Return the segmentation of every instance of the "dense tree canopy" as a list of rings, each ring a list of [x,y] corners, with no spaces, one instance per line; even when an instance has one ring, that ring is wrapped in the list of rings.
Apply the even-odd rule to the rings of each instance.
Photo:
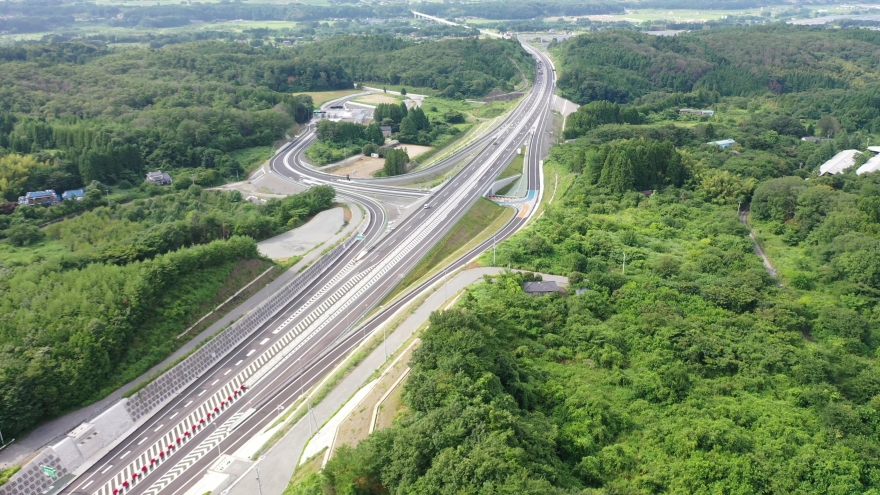
[[[599,33],[559,45],[568,91],[588,104],[568,119],[572,142],[554,146],[543,166],[559,178],[555,199],[538,219],[481,259],[484,263],[567,276],[571,284],[564,296],[531,297],[521,287],[532,274],[504,273],[466,290],[452,310],[434,313],[411,362],[400,414],[392,426],[374,433],[353,448],[342,447],[321,474],[308,477],[296,493],[809,493],[873,493],[880,484],[880,380],[880,260],[880,174],[817,176],[818,165],[841,149],[861,148],[877,127],[875,36],[778,27],[659,38],[633,33]],[[776,272],[763,267],[750,234],[760,240]],[[679,108],[713,108],[714,115],[679,114]],[[811,129],[830,139],[813,143],[799,140]],[[835,63],[854,72],[842,87]],[[737,141],[729,149],[708,143],[725,137]],[[810,76],[794,75],[800,64]]]
[[[775,25],[760,27],[709,30],[672,37],[658,37],[627,31],[610,31],[579,36],[559,44],[554,52],[564,61],[560,71],[558,85],[563,95],[579,103],[603,100],[618,103],[640,103],[657,102],[660,97],[654,93],[702,93],[697,101],[666,101],[666,107],[713,104],[721,96],[780,94],[781,105],[791,109],[794,117],[818,119],[824,114],[834,114],[850,130],[869,123],[875,130],[880,128],[878,72],[880,36],[875,32]],[[773,127],[781,134],[802,136],[806,131],[790,121],[780,120]],[[844,75],[840,69],[845,66],[851,69]]]
[[[35,207],[20,207],[13,216],[0,216],[7,235],[12,245],[41,243],[33,248],[0,248],[0,344],[0,421],[9,435],[21,434],[39,423],[104,396],[149,369],[186,341],[175,337],[200,316],[195,310],[214,297],[220,285],[242,260],[258,258],[254,238],[261,239],[296,226],[333,203],[335,192],[328,186],[315,187],[302,194],[271,200],[263,206],[250,205],[236,192],[204,191],[193,185],[185,193],[171,194],[120,205],[104,206],[41,230],[28,223],[24,215]],[[82,202],[101,201],[101,192],[96,190],[97,199],[90,194]]]
[[[52,162],[29,175],[34,179],[4,194],[9,200],[27,190],[53,188],[62,190],[89,184],[95,180],[109,184],[142,182],[145,170],[204,167],[230,178],[241,172],[241,165],[225,154],[243,148],[270,145],[282,136],[295,122],[304,123],[312,117],[311,98],[290,96],[287,91],[352,87],[343,70],[315,61],[291,62],[277,50],[253,48],[233,43],[209,42],[181,45],[161,50],[134,49],[115,52],[96,45],[69,43],[18,46],[0,49],[0,147],[22,154],[44,153],[38,162]]]
[[[522,81],[521,70],[529,77],[534,73],[534,60],[516,40],[480,39],[452,39],[434,43],[413,43],[388,36],[341,36],[318,43],[300,45],[293,49],[295,54],[304,58],[321,60],[328,64],[341,66],[356,82],[370,82],[397,86],[430,88],[447,97],[482,97],[497,87],[508,91]]]

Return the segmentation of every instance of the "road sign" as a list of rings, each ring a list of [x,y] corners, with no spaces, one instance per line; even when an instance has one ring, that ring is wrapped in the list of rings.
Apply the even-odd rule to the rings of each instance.
[[[41,466],[42,472],[53,479],[57,477],[57,474],[55,469],[51,467],[47,466]]]

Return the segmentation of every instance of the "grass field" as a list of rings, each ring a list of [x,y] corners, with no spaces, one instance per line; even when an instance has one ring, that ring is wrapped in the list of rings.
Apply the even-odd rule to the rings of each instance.
[[[521,150],[520,154],[518,154],[499,176],[498,180],[514,176],[518,174],[522,174],[525,154],[525,146]]]
[[[474,205],[456,224],[426,255],[407,275],[404,279],[386,299],[386,302],[391,300],[438,266],[449,257],[465,247],[475,245],[489,237],[494,232],[504,225],[513,213],[513,209],[501,207],[495,203],[484,198],[480,198]]]
[[[315,107],[319,107],[323,103],[346,96],[362,92],[361,90],[353,89],[348,90],[325,91],[315,92],[311,92],[295,93],[298,95],[308,95],[312,97]]]
[[[238,150],[228,153],[229,156],[237,161],[245,170],[245,177],[267,160],[273,155],[274,149],[272,146],[260,146]]]

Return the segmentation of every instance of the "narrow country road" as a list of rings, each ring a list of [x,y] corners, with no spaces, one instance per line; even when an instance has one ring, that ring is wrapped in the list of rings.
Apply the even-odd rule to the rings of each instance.
[[[776,269],[773,266],[761,247],[754,234],[748,221],[748,216],[751,210],[747,207],[739,212],[739,221],[750,228],[749,237],[753,240],[755,253],[762,258],[763,265],[772,278],[778,278]]]

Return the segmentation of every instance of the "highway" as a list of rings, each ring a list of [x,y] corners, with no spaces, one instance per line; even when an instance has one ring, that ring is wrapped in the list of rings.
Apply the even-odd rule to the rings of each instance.
[[[541,187],[540,159],[544,154],[544,134],[550,121],[554,80],[549,59],[529,48],[544,65],[533,89],[497,130],[476,141],[486,148],[444,184],[430,192],[427,209],[418,209],[392,231],[385,231],[387,213],[368,195],[422,197],[427,191],[392,187],[373,181],[339,181],[303,165],[300,158],[313,136],[312,128],[271,159],[270,168],[287,179],[306,185],[330,183],[337,189],[337,196],[359,202],[367,212],[363,241],[356,244],[309,287],[236,348],[68,486],[62,493],[125,494],[184,494],[223,453],[233,452],[273,422],[279,409],[288,406],[324,375],[388,316],[410,301],[421,288],[439,280],[438,275],[374,315],[355,333],[351,327],[382,300],[416,263],[448,232],[510,162],[523,142],[530,145],[527,174],[530,194],[539,195]],[[529,218],[523,211],[495,237],[498,241],[519,230]],[[455,268],[492,245],[489,239],[455,263]]]

